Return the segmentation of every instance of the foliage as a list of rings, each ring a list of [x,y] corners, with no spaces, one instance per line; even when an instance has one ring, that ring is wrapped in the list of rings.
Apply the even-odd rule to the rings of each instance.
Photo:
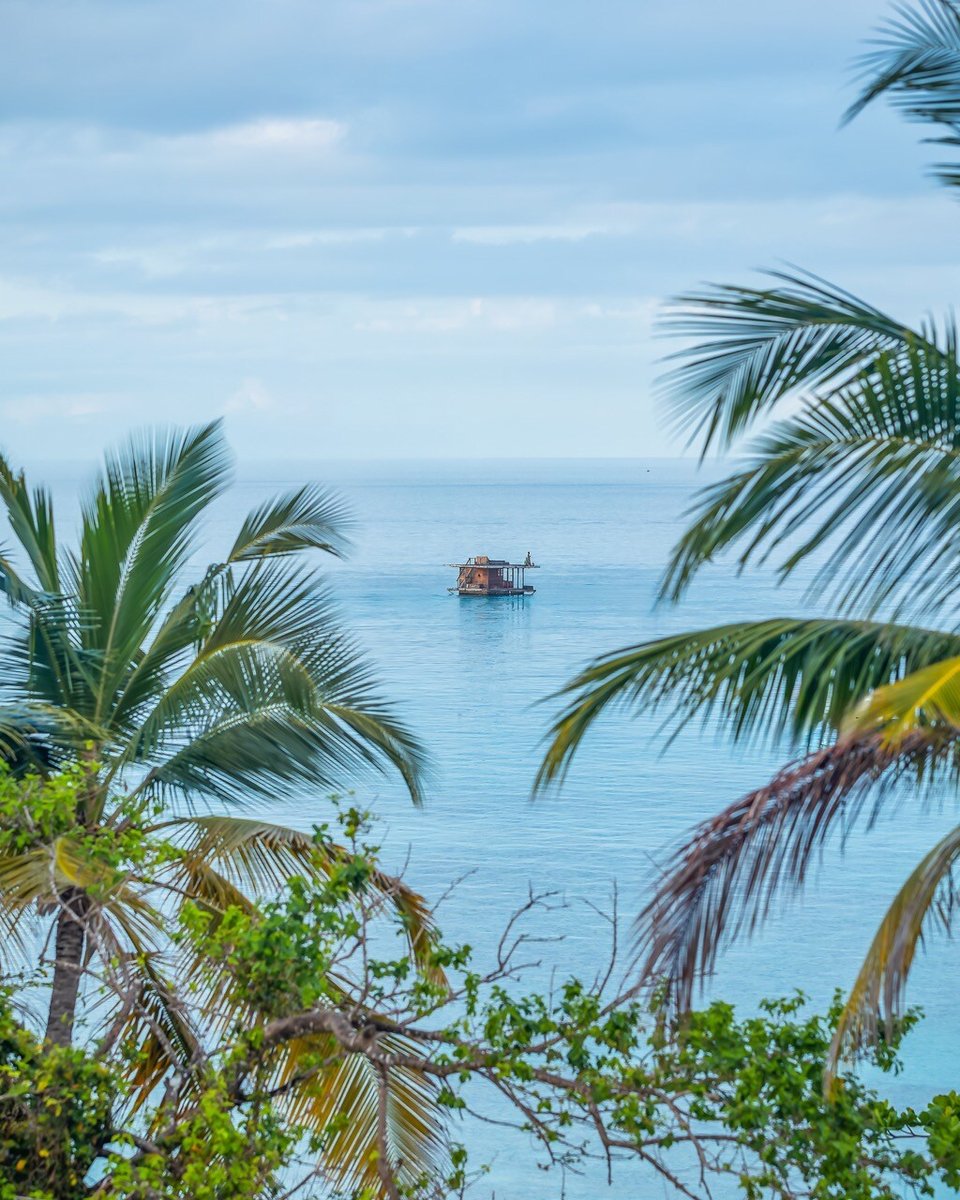
[[[682,634],[617,650],[596,660],[568,685],[536,785],[562,781],[582,740],[602,713],[616,707],[663,711],[676,732],[696,718],[723,717],[737,739],[768,738],[799,755],[771,780],[697,827],[666,864],[637,927],[640,977],[661,985],[665,999],[682,1011],[728,941],[761,925],[781,894],[801,889],[832,836],[870,827],[880,810],[911,800],[914,809],[960,783],[960,336],[953,318],[911,326],[822,279],[798,271],[776,271],[764,287],[714,286],[680,297],[667,313],[667,329],[686,340],[663,384],[678,423],[707,450],[734,448],[743,456],[732,474],[698,494],[662,580],[661,599],[680,600],[700,571],[727,553],[739,567],[772,566],[781,580],[809,570],[811,598],[836,609],[832,618],[755,620]],[[960,855],[960,833],[953,831],[909,874],[877,930],[829,1048],[828,1077],[844,1052],[891,1036],[903,1009],[906,980],[924,933],[951,926],[957,908],[953,872]],[[960,143],[960,9],[955,0],[920,0],[900,8],[864,61],[865,86],[850,115],[884,94],[913,119],[937,124],[952,147]],[[960,177],[950,165],[940,172],[951,185]]]
[[[338,868],[344,849],[235,809],[284,798],[310,821],[328,788],[352,783],[366,771],[397,771],[419,803],[424,777],[424,752],[376,688],[369,665],[344,631],[312,557],[346,553],[348,521],[338,500],[310,485],[258,504],[217,561],[196,567],[206,534],[203,521],[230,481],[230,458],[218,423],[189,430],[146,433],[109,452],[82,505],[74,544],[61,539],[51,497],[0,457],[0,507],[10,535],[0,549],[0,588],[9,603],[0,640],[0,973],[29,969],[42,945],[45,990],[32,993],[46,1010],[46,1041],[69,1049],[78,1019],[87,1021],[86,1035],[118,1043],[132,1035],[140,1040],[131,1079],[139,1105],[201,1036],[195,1021],[180,1007],[171,978],[189,978],[197,963],[175,953],[168,933],[187,904],[221,916],[228,910],[254,911],[259,897],[280,887],[291,874],[323,879]],[[410,954],[425,951],[431,922],[422,898],[382,873],[370,881],[371,890],[403,916]],[[427,1114],[396,1109],[411,1160],[430,1153],[435,1131]],[[331,1078],[325,1104],[362,1111],[372,1104],[370,1080]],[[330,1146],[328,1168],[352,1179],[358,1145]],[[110,987],[95,1005],[91,998],[106,979]]]
[[[128,1016],[119,1032],[76,1048],[53,1045],[30,1031],[28,1015],[15,1013],[10,989],[0,994],[0,1200],[264,1200],[282,1195],[430,1200],[463,1195],[486,1172],[455,1139],[463,1113],[476,1113],[527,1135],[544,1169],[569,1173],[598,1157],[612,1174],[636,1163],[684,1196],[707,1196],[714,1181],[729,1177],[744,1197],[873,1200],[960,1186],[960,1096],[939,1096],[922,1112],[898,1109],[847,1070],[831,1097],[824,1097],[820,1070],[841,1006],[825,1018],[806,1013],[803,996],[765,1003],[756,1015],[741,1017],[720,1001],[671,1027],[633,991],[617,992],[616,912],[611,915],[611,952],[605,972],[592,983],[562,977],[546,993],[532,988],[526,916],[551,901],[534,895],[504,930],[495,960],[480,970],[470,946],[446,944],[435,932],[419,967],[409,953],[403,914],[380,898],[375,882],[381,873],[364,814],[346,808],[337,817],[350,850],[325,877],[294,877],[274,901],[214,910],[194,902],[181,907],[171,942],[195,969],[167,994],[167,1004],[195,1034],[145,1092],[134,1083],[138,1073],[154,1071],[139,1024],[169,1036],[150,999],[119,971],[102,977],[98,994],[120,1000]],[[447,1118],[429,1159],[409,1157],[395,1109],[426,1100]],[[375,1080],[370,1110],[326,1104],[323,1123],[312,1120],[311,1097],[321,1103],[361,1072]],[[880,1071],[896,1071],[898,1042],[916,1018],[912,1014],[870,1056]],[[336,1142],[367,1148],[352,1178],[344,1177],[327,1151]],[[314,836],[318,851],[330,838],[322,828]]]
[[[90,1193],[84,1182],[111,1137],[114,1100],[123,1088],[116,1070],[83,1051],[66,1047],[47,1047],[14,1019],[11,990],[6,989],[0,998],[0,1163],[3,1169],[0,1196],[5,1200],[25,1195],[48,1197],[52,1200],[79,1200]]]

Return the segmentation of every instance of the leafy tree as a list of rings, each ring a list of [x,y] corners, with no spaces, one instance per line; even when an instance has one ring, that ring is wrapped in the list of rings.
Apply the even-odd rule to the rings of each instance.
[[[169,984],[167,1005],[195,1034],[169,1055],[161,1077],[138,1028],[164,1040],[176,1036],[149,995],[119,961],[99,974],[99,1003],[127,1014],[81,1048],[52,1044],[33,1032],[8,991],[0,993],[0,1200],[262,1200],[279,1197],[421,1200],[460,1197],[486,1173],[453,1138],[465,1111],[517,1128],[544,1170],[576,1171],[597,1158],[611,1174],[633,1162],[679,1196],[708,1197],[715,1181],[726,1179],[748,1199],[880,1200],[960,1186],[960,1096],[940,1095],[924,1111],[898,1110],[848,1072],[829,1101],[821,1087],[822,1060],[831,1035],[831,1021],[806,1013],[801,996],[765,1004],[746,1020],[720,1002],[670,1030],[632,990],[618,994],[615,913],[609,961],[595,982],[560,977],[547,994],[530,989],[526,914],[550,900],[534,896],[505,928],[495,959],[481,971],[468,946],[447,945],[435,932],[418,968],[404,945],[408,932],[402,913],[382,900],[379,866],[364,814],[346,808],[339,815],[343,852],[330,870],[293,877],[272,901],[215,908],[195,901],[181,906],[153,963],[192,962],[180,985]],[[407,1106],[411,1089],[447,1118],[428,1158],[405,1140],[394,1109]],[[330,1105],[330,1081],[365,1074],[375,1082],[366,1107]],[[349,1179],[329,1168],[334,1146],[349,1146],[357,1168]],[[896,1070],[896,1039],[872,1054],[880,1070]],[[326,858],[331,831],[320,828],[312,841],[317,855]]]
[[[249,812],[257,804],[302,797],[304,812],[313,812],[317,795],[349,781],[360,769],[397,770],[419,802],[424,761],[417,743],[376,690],[369,667],[339,626],[336,612],[308,553],[341,554],[346,547],[344,512],[331,495],[309,486],[267,501],[251,512],[220,559],[199,570],[204,517],[230,481],[230,462],[218,424],[187,431],[145,434],[110,454],[82,505],[76,540],[64,548],[50,498],[0,457],[0,499],[12,543],[0,552],[0,587],[11,605],[1,627],[0,752],[10,768],[0,779],[0,963],[8,974],[35,960],[38,945],[53,967],[46,993],[45,1042],[69,1049],[84,983],[120,969],[154,1017],[149,1027],[121,1004],[100,1013],[104,1024],[131,1022],[144,1039],[137,1077],[143,1094],[168,1069],[171,1056],[188,1050],[196,1033],[173,1003],[173,988],[158,959],[171,920],[186,902],[214,911],[253,907],[258,896],[282,886],[291,874],[324,877],[339,860],[340,850]],[[421,897],[383,875],[373,884],[404,915],[413,952],[424,944],[429,920]],[[359,1111],[370,1102],[367,1077],[346,1075],[331,1082],[328,1103]],[[430,1148],[430,1121],[415,1094],[393,1112],[409,1139]],[[343,1147],[340,1169],[354,1171],[353,1148]]]
[[[782,580],[801,568],[816,567],[811,593],[836,607],[834,618],[758,620],[712,628],[631,647],[599,658],[569,685],[538,785],[562,778],[578,745],[600,712],[616,705],[670,708],[679,724],[715,712],[727,720],[738,738],[785,738],[800,755],[771,781],[702,824],[672,858],[639,923],[642,973],[665,981],[670,1001],[688,1008],[696,981],[712,969],[722,944],[763,922],[778,891],[801,889],[830,834],[871,816],[909,786],[918,802],[946,783],[955,789],[960,771],[960,339],[953,317],[912,327],[812,275],[774,272],[768,287],[720,286],[679,298],[667,322],[686,342],[665,382],[678,422],[707,450],[738,448],[746,459],[731,476],[701,492],[662,582],[662,598],[679,600],[698,571],[724,551],[736,549],[738,566],[772,564]],[[935,846],[908,876],[877,931],[838,1024],[829,1060],[834,1070],[840,1052],[890,1034],[902,1008],[905,983],[924,929],[951,924],[958,898],[951,878],[960,854],[960,827]],[[944,145],[960,145],[960,7],[952,0],[926,0],[900,10],[864,61],[865,88],[848,116],[885,94],[910,117],[937,125]],[[958,168],[946,164],[939,173],[951,187],[960,182]],[[760,426],[744,449],[741,439]]]

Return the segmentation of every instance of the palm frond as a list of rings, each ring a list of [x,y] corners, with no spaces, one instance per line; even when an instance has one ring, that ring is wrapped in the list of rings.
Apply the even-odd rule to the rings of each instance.
[[[895,682],[878,688],[851,713],[846,725],[850,731],[880,729],[888,742],[896,743],[913,731],[929,727],[945,727],[952,731],[960,729],[960,656],[954,655],[921,667]]]
[[[0,591],[7,599],[11,606],[29,608],[36,604],[40,599],[48,594],[29,583],[15,565],[7,548],[3,546],[0,550]]]
[[[0,456],[0,499],[5,507],[12,531],[31,564],[41,591],[53,593],[59,590],[59,567],[52,499],[45,489],[35,489],[31,495],[23,472],[14,472],[4,457]],[[10,581],[17,578],[11,565],[2,572],[7,576],[7,592],[12,595],[19,589],[10,589]]]
[[[845,837],[859,818],[876,816],[878,807],[898,792],[892,785],[908,779],[915,793],[960,778],[960,732],[926,731],[911,733],[894,748],[877,735],[845,739],[786,768],[766,786],[751,793],[700,825],[669,861],[654,896],[638,918],[638,959],[642,979],[663,983],[669,1003],[682,1010],[689,1009],[696,983],[712,971],[721,947],[739,936],[752,933],[767,917],[775,901],[801,891],[811,867],[831,835],[842,825]]]
[[[48,847],[39,846],[0,856],[0,929],[3,935],[0,939],[0,961],[8,972],[29,960],[28,950],[35,956],[35,935],[41,904],[51,899],[50,868],[50,852]]]
[[[585,736],[604,711],[620,709],[647,713],[669,709],[668,724],[677,728],[697,716],[719,715],[730,721],[735,738],[786,739],[791,746],[814,746],[824,736],[838,731],[853,706],[874,689],[949,655],[960,654],[960,635],[882,622],[782,618],[741,623],[668,637],[601,656],[559,693],[568,703],[550,730],[549,745],[535,783],[535,791],[562,780]]]
[[[314,789],[340,789],[360,772],[398,770],[415,802],[420,803],[426,762],[419,744],[375,690],[367,665],[347,640],[338,639],[299,656],[313,696],[293,701],[289,692],[290,674],[277,669],[277,656],[271,653],[254,656],[261,670],[246,671],[241,661],[222,655],[215,660],[218,677],[227,685],[188,721],[186,711],[154,759],[149,778],[152,787],[189,796],[203,795],[236,805],[274,796],[283,783],[309,784]]]
[[[959,900],[952,874],[960,854],[960,831],[959,827],[950,831],[918,864],[898,892],[880,924],[837,1024],[828,1060],[827,1087],[831,1086],[841,1055],[877,1042],[880,1036],[890,1037],[903,1010],[904,993],[912,964],[926,927],[933,923],[948,933]]]
[[[885,96],[907,119],[940,127],[944,134],[933,141],[955,146],[960,125],[960,8],[954,0],[917,0],[912,6],[899,5],[893,18],[881,27],[873,41],[874,48],[862,57],[859,64],[864,87],[843,118],[846,123],[879,97]],[[946,183],[956,185],[960,180],[956,164],[940,164],[935,173]]]
[[[955,605],[960,579],[960,380],[955,329],[945,334],[946,354],[915,344],[878,357],[869,368],[833,396],[808,403],[798,415],[776,425],[756,443],[746,466],[700,494],[690,511],[688,529],[674,550],[662,586],[663,594],[677,600],[699,568],[728,547],[739,545],[738,566],[775,559],[781,580],[814,556],[823,561],[810,590],[840,605],[888,605],[909,601],[913,613]]]
[[[194,660],[147,712],[141,714],[120,761],[151,764],[151,783],[183,793],[204,793],[230,803],[273,795],[283,783],[304,782],[339,790],[359,770],[398,770],[416,802],[421,802],[425,760],[422,749],[379,694],[368,662],[339,627],[339,613],[313,572],[303,572],[284,560],[259,562],[239,580],[226,575],[215,582],[209,626]]]
[[[310,549],[318,549],[342,558],[350,546],[345,532],[350,523],[345,505],[332,492],[309,485],[266,502],[248,515],[228,556],[228,562],[256,561],[271,556],[287,555]]]
[[[139,983],[134,1003],[126,1003],[126,996],[105,1015],[102,1032],[111,1044],[122,1043],[134,1048],[132,1059],[134,1067],[129,1079],[132,1090],[130,1100],[133,1110],[141,1108],[172,1067],[188,1077],[199,1069],[202,1062],[203,1046],[201,1032],[173,984],[163,973],[149,954],[129,963]]]
[[[219,495],[228,479],[229,459],[219,422],[180,433],[154,433],[135,437],[105,459],[103,475],[83,506],[79,556],[71,560],[74,586],[85,621],[82,627],[85,647],[98,653],[102,667],[96,695],[90,699],[96,714],[102,717],[168,599],[169,590],[192,549],[198,515]]]
[[[294,876],[327,877],[350,861],[351,851],[325,839],[319,843],[303,832],[271,822],[231,816],[197,816],[165,822],[156,827],[183,848],[183,868],[190,874],[201,863],[230,880],[247,895],[253,897],[276,894]],[[414,956],[419,965],[426,966],[434,943],[434,927],[430,910],[424,898],[401,879],[378,869],[371,874],[370,885],[400,915]]]
[[[81,716],[59,706],[26,700],[0,703],[0,759],[17,775],[28,773],[45,774],[59,762],[66,747],[70,747],[79,752],[84,744],[95,740],[103,732]],[[0,654],[0,671],[11,668],[10,657]],[[7,689],[14,696],[17,692],[15,684]],[[11,673],[17,672],[14,666]]]
[[[291,1089],[287,1105],[291,1119],[320,1137],[322,1160],[325,1172],[337,1188],[381,1198],[385,1195],[377,1166],[380,1082],[375,1068],[364,1055],[345,1054],[332,1038],[319,1036],[288,1043],[277,1059],[275,1083],[280,1086],[295,1078],[305,1061],[328,1063],[301,1084]],[[400,1186],[414,1186],[422,1176],[435,1177],[443,1159],[445,1141],[433,1084],[426,1076],[407,1068],[394,1068],[388,1074],[386,1104],[387,1146],[391,1167]],[[417,1048],[401,1035],[387,1033],[380,1037],[380,1048],[387,1053],[396,1052],[417,1053]]]
[[[842,385],[858,373],[865,374],[881,355],[922,344],[930,356],[943,353],[933,338],[907,326],[847,292],[807,273],[768,272],[775,285],[765,289],[723,285],[676,298],[663,321],[668,333],[696,341],[696,345],[670,356],[677,363],[661,380],[677,424],[694,439],[700,437],[704,455],[711,447],[727,448],[749,427],[788,398]]]

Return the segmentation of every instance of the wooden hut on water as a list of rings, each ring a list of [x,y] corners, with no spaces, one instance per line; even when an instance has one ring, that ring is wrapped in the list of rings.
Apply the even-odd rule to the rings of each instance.
[[[528,553],[524,563],[512,563],[507,560],[492,559],[485,555],[479,555],[469,558],[464,563],[447,564],[458,570],[457,584],[447,590],[462,596],[507,596],[528,595],[535,592],[535,588],[525,583],[525,570],[538,568]]]

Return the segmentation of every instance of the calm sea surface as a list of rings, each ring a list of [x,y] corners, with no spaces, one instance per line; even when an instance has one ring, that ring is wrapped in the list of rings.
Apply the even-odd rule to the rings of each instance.
[[[606,953],[606,927],[583,899],[605,906],[616,882],[622,911],[629,916],[641,906],[658,859],[694,823],[766,779],[782,757],[774,751],[734,747],[721,731],[689,728],[665,750],[658,717],[610,715],[597,727],[561,791],[531,803],[530,789],[554,703],[541,703],[594,654],[666,634],[735,620],[812,613],[803,578],[777,590],[770,580],[718,566],[703,575],[680,607],[655,606],[656,583],[695,487],[718,468],[697,475],[694,463],[663,460],[512,462],[250,465],[216,514],[211,536],[227,544],[247,509],[265,494],[309,478],[328,483],[344,494],[357,518],[354,555],[331,575],[348,623],[374,658],[387,691],[433,755],[434,777],[427,807],[415,811],[393,780],[363,781],[357,791],[384,818],[386,854],[428,895],[439,895],[454,878],[465,877],[440,911],[447,934],[475,945],[480,964],[491,953],[503,923],[532,888],[556,891],[568,904],[534,923],[535,932],[562,935],[563,941],[538,947],[537,955],[559,971],[592,974]],[[870,833],[828,853],[816,882],[756,940],[727,952],[711,991],[749,1008],[761,997],[785,994],[800,985],[820,1005],[850,983],[884,907],[917,859],[949,825],[956,812],[923,812],[908,800]],[[889,1089],[899,1102],[914,1103],[957,1083],[956,946],[937,941],[916,968],[910,996],[928,1016],[906,1045],[907,1070]],[[492,1174],[476,1195],[508,1200],[666,1195],[661,1183],[623,1172],[608,1191],[603,1170],[565,1179],[534,1168],[525,1136],[489,1127],[466,1131],[477,1157],[493,1162]],[[538,590],[531,599],[460,599],[447,593],[455,574],[444,565],[476,553],[521,560],[529,549],[542,569],[529,575]],[[307,796],[278,797],[271,817],[307,827],[326,818],[323,802]],[[57,478],[57,493],[73,490],[73,474]]]

